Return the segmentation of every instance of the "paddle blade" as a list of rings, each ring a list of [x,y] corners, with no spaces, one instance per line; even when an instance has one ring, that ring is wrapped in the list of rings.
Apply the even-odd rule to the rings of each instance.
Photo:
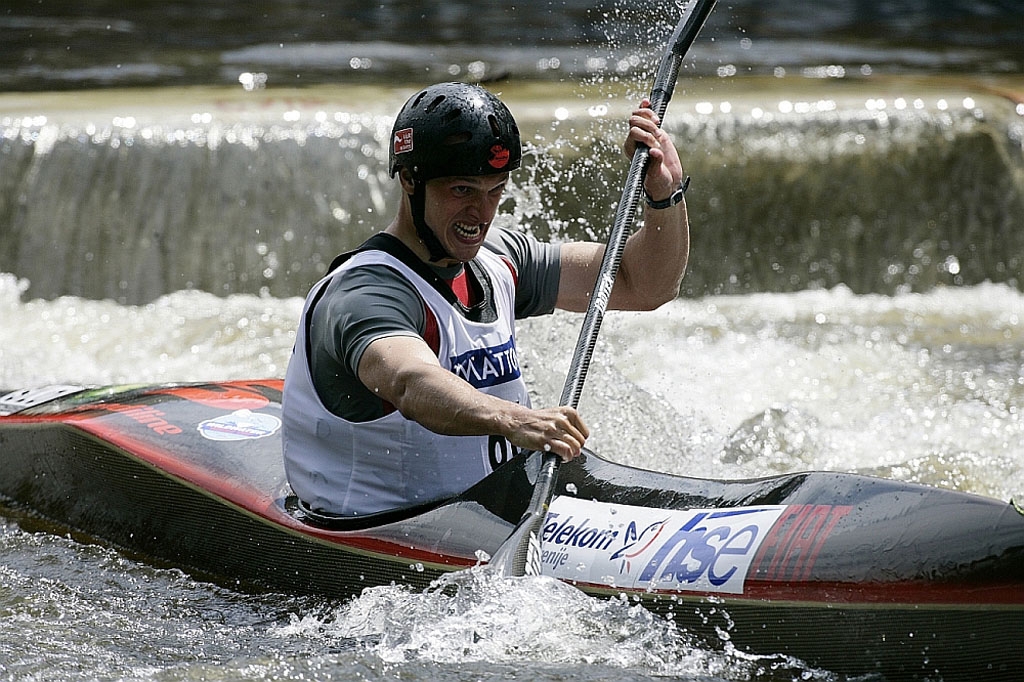
[[[542,529],[553,494],[560,458],[551,454],[546,454],[543,459],[530,502],[518,524],[511,534],[499,548],[487,565],[501,576],[510,577],[541,574],[541,541]]]
[[[498,551],[488,565],[502,577],[532,576],[539,575],[541,570],[540,559],[541,550],[540,542],[535,525],[531,524],[520,524]]]
[[[503,577],[533,576],[541,574],[541,558],[540,533],[544,515],[527,513],[488,563],[489,567]]]

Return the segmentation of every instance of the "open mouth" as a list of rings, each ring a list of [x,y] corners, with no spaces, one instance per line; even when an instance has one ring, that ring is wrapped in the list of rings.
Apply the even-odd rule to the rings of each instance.
[[[483,231],[484,225],[468,225],[460,223],[455,223],[454,228],[457,235],[461,238],[467,240],[472,240],[478,238]]]

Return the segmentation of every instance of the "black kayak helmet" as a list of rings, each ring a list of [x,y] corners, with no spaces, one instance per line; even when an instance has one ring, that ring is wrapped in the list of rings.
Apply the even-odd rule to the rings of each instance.
[[[393,178],[401,166],[407,168],[416,180],[425,182],[438,177],[453,176],[477,176],[515,170],[520,167],[522,155],[519,129],[507,105],[481,86],[455,82],[430,85],[411,97],[396,117],[391,138],[389,171]]]
[[[520,168],[522,157],[520,133],[512,114],[504,103],[481,86],[455,82],[449,82],[428,86],[410,98],[396,117],[389,146],[389,173],[393,178],[401,167],[407,168],[414,181],[414,191],[410,195],[410,207],[417,235],[427,248],[432,263],[451,257],[425,220],[426,182],[439,177],[460,176],[479,176],[512,171]]]

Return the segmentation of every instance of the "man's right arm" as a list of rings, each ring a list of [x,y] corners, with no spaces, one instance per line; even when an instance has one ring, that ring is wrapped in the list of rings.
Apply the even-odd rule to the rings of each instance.
[[[441,367],[435,355],[422,339],[406,336],[392,336],[377,339],[368,345],[359,363],[357,375],[366,388],[394,406],[406,417],[439,434],[458,436],[501,435],[518,447],[533,450],[549,450],[567,460],[578,456],[589,432],[576,411],[567,407],[533,409],[480,392],[467,382]]]

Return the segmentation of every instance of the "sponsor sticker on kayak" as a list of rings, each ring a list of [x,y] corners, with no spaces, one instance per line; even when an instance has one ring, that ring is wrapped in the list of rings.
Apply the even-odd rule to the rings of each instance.
[[[670,510],[612,504],[557,496],[552,503],[544,523],[541,540],[543,574],[565,580],[622,588],[730,593],[742,593],[749,566],[768,532],[786,509],[785,505],[767,505],[721,509]]]
[[[216,441],[235,441],[256,439],[271,435],[277,432],[281,425],[281,420],[273,415],[259,413],[243,409],[212,419],[201,422],[197,428],[201,435],[205,438]]]

